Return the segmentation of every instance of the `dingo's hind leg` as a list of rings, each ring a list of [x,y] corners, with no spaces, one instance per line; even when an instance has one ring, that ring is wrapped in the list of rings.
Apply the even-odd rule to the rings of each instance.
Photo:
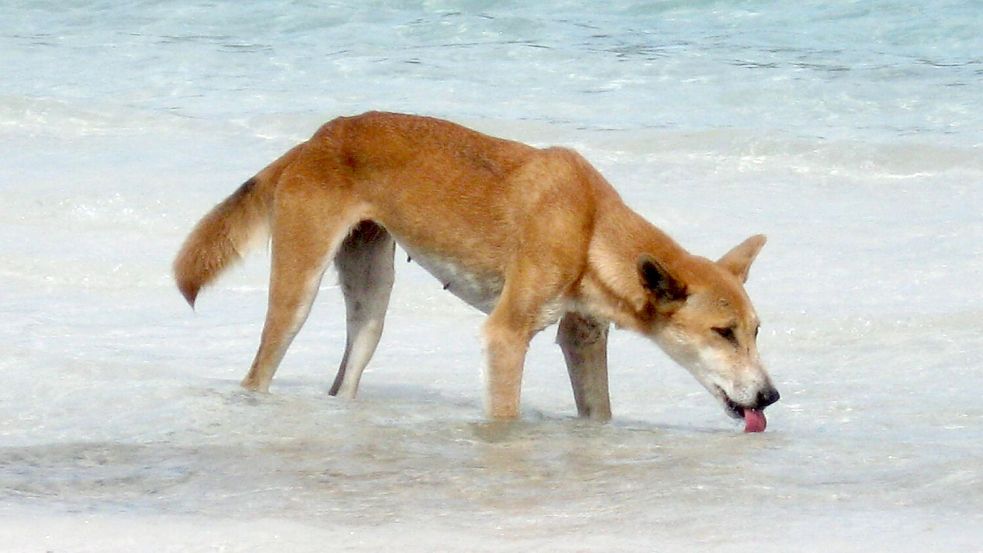
[[[607,344],[609,325],[588,316],[573,312],[568,312],[558,326],[557,341],[563,352],[567,365],[579,416],[607,422],[611,417],[611,411],[608,387]]]
[[[384,228],[370,221],[364,221],[356,227],[342,245],[335,259],[345,299],[347,314],[347,332],[346,349],[329,394],[352,399],[356,395],[361,375],[374,353],[381,337],[394,279],[394,258],[395,244],[392,238]]]
[[[304,187],[305,179],[299,178],[293,181],[283,181],[276,195],[272,218],[272,263],[270,281],[268,310],[259,348],[248,374],[242,382],[243,387],[250,390],[266,392],[280,362],[293,339],[305,321],[316,295],[323,274],[339,246],[360,218],[341,195],[328,194],[322,189],[312,191]]]

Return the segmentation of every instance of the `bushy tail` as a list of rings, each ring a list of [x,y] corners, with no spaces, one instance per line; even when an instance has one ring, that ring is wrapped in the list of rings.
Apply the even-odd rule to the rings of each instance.
[[[273,192],[283,170],[296,156],[301,146],[297,146],[255,176],[244,183],[230,196],[216,206],[200,220],[185,241],[175,259],[173,266],[176,283],[181,293],[192,307],[201,288],[211,283],[228,267],[243,257],[251,245],[258,243],[268,232]]]

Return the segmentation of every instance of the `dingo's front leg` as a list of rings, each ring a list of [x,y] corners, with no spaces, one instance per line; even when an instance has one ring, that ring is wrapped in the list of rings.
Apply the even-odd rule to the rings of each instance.
[[[575,312],[568,312],[558,326],[557,341],[564,354],[579,416],[601,421],[611,420],[611,411],[608,386],[607,343],[609,324]]]
[[[496,320],[494,315],[485,323],[484,331],[486,343],[486,411],[489,417],[495,419],[514,419],[518,417],[521,391],[521,384],[524,361],[531,334],[508,326]]]
[[[543,289],[521,285],[531,276],[516,270],[507,280],[499,300],[484,326],[484,334],[486,350],[486,412],[491,419],[516,419],[519,415],[522,376],[527,349],[532,336],[538,331],[535,322],[543,304],[542,298],[538,297]]]
[[[513,419],[518,417],[524,361],[531,338],[546,326],[555,322],[558,310],[560,291],[565,289],[572,277],[552,264],[534,256],[529,263],[517,263],[507,278],[502,294],[484,326],[487,359],[486,380],[487,391],[486,406],[488,415],[495,419]]]

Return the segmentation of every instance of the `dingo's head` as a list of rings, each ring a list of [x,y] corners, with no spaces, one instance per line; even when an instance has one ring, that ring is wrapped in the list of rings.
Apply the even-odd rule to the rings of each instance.
[[[638,261],[638,268],[643,285],[651,295],[656,314],[649,334],[673,359],[691,372],[701,384],[723,403],[729,415],[742,419],[747,411],[753,410],[763,426],[764,418],[759,411],[778,400],[779,396],[760,360],[756,345],[759,321],[743,285],[747,278],[750,265],[766,241],[764,236],[757,235],[749,238],[715,262],[697,256],[689,256],[669,269],[650,256],[644,254]]]

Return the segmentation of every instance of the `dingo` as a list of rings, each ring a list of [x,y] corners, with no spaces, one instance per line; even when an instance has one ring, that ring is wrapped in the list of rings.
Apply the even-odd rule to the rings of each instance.
[[[532,336],[559,320],[558,342],[564,353],[579,415],[602,420],[610,419],[606,349],[609,323],[647,335],[721,401],[730,415],[759,430],[765,425],[761,410],[779,399],[755,348],[759,321],[743,286],[750,266],[766,239],[753,235],[715,262],[688,253],[668,236],[626,206],[606,180],[580,154],[565,148],[539,148],[482,134],[449,122],[427,117],[373,112],[333,120],[253,177],[205,216],[191,232],[174,262],[177,285],[192,307],[199,291],[242,255],[250,242],[271,235],[272,257],[268,310],[258,352],[241,386],[266,393],[282,357],[306,318],[328,264],[336,263],[347,308],[347,344],[330,394],[352,397],[380,338],[394,278],[395,242],[458,297],[489,315],[483,327],[486,351],[486,412],[492,419],[517,418],[524,359]]]

